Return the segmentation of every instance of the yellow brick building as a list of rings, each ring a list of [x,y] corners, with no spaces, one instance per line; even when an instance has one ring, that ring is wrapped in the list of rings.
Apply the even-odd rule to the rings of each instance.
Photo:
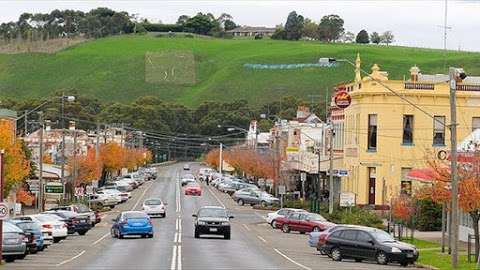
[[[349,172],[348,177],[342,178],[342,192],[352,192],[356,194],[356,204],[387,205],[390,198],[403,192],[410,193],[415,190],[416,184],[404,176],[412,169],[426,167],[427,157],[434,157],[437,152],[443,150],[448,151],[450,136],[448,128],[437,122],[450,123],[448,75],[421,75],[419,68],[415,66],[410,69],[409,80],[388,80],[388,72],[382,72],[377,64],[372,67],[370,76],[381,82],[436,117],[437,121],[410,105],[368,76],[362,78],[360,74],[360,58],[357,54],[355,80],[345,86],[352,98],[352,104],[344,110],[345,117],[344,142],[344,166]],[[457,96],[458,137],[461,141],[475,129],[480,127],[480,81],[478,77],[468,77],[458,85]]]

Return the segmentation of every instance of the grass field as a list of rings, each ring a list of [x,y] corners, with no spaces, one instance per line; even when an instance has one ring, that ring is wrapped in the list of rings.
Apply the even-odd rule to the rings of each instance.
[[[321,57],[330,57],[354,59],[357,52],[361,54],[363,68],[369,70],[373,63],[378,63],[382,69],[389,72],[391,79],[403,79],[412,65],[417,64],[424,73],[442,73],[444,64],[443,51],[437,50],[399,47],[369,46],[350,44],[326,44],[305,41],[297,42],[266,40],[231,40],[179,37],[158,37],[147,35],[145,36],[117,36],[82,43],[53,54],[29,53],[9,55],[0,53],[0,96],[18,99],[28,97],[42,97],[50,95],[56,91],[74,89],[86,95],[92,95],[106,101],[128,102],[140,96],[149,95],[157,96],[169,101],[176,101],[189,106],[195,106],[206,100],[226,101],[244,99],[255,105],[261,104],[286,95],[292,95],[309,100],[308,95],[321,95],[325,93],[325,89],[339,82],[353,80],[353,67],[343,64],[336,68],[314,68],[290,70],[251,70],[243,67],[244,63],[275,64],[314,63]],[[469,74],[480,74],[480,53],[451,52],[447,55],[449,64],[464,67]],[[161,55],[158,57],[146,57],[146,55]],[[158,59],[155,64],[148,59]],[[189,76],[188,72],[195,72],[194,76]],[[172,57],[164,56],[171,53]],[[182,55],[187,57],[182,61]]]

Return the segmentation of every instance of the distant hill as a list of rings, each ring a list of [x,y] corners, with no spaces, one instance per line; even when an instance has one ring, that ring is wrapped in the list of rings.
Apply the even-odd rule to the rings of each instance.
[[[0,54],[0,96],[18,99],[29,97],[42,97],[50,95],[56,91],[74,89],[86,95],[91,95],[106,101],[128,102],[141,96],[150,95],[157,96],[169,101],[174,101],[190,106],[195,106],[206,100],[226,101],[230,100],[245,99],[256,105],[288,95],[292,95],[310,100],[307,95],[323,95],[326,89],[342,81],[349,81],[353,79],[353,67],[343,64],[334,68],[275,69],[246,69],[243,64],[283,64],[316,63],[320,57],[348,58],[353,61],[357,52],[361,54],[363,68],[369,70],[373,63],[378,63],[382,70],[388,71],[391,79],[401,79],[408,74],[409,68],[416,63],[424,73],[442,73],[444,65],[443,51],[403,47],[347,44],[325,44],[307,41],[244,40],[209,39],[194,37],[164,37],[124,35],[84,42],[52,54],[38,53]],[[448,52],[448,64],[464,67],[469,74],[480,74],[480,53]]]

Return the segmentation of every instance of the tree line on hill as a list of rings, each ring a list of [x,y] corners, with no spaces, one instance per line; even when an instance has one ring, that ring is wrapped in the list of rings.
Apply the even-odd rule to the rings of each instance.
[[[371,42],[375,44],[384,43],[388,45],[394,41],[394,35],[390,30],[380,34],[374,31],[370,36],[366,30],[361,30],[355,37],[355,34],[349,31],[345,32],[344,25],[344,20],[338,15],[334,14],[323,16],[319,23],[318,23],[311,19],[302,16],[294,11],[290,12],[284,25],[279,25],[272,37],[273,39],[290,40],[298,40],[302,39],[313,40],[319,40],[323,42],[335,42],[354,43],[352,42],[367,44]]]

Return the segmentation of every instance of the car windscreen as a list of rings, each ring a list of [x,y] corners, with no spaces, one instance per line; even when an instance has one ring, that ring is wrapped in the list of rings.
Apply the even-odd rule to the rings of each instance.
[[[316,214],[309,214],[308,217],[310,220],[319,221],[326,221],[326,219],[320,215]]]
[[[21,232],[19,233],[23,232],[22,229],[21,229],[17,226],[9,222],[4,222],[4,227],[3,231],[4,233],[9,232]]]
[[[145,205],[161,205],[162,203],[162,201],[158,199],[150,199],[145,201]]]
[[[395,240],[391,235],[384,231],[380,230],[375,230],[370,232],[375,239],[379,242],[388,242],[395,241]]]
[[[225,209],[217,208],[202,208],[204,209],[200,209],[198,213],[198,217],[226,217],[227,215],[226,211]]]
[[[148,218],[147,214],[140,212],[129,212],[131,213],[126,213],[123,215],[124,219],[143,219]]]

